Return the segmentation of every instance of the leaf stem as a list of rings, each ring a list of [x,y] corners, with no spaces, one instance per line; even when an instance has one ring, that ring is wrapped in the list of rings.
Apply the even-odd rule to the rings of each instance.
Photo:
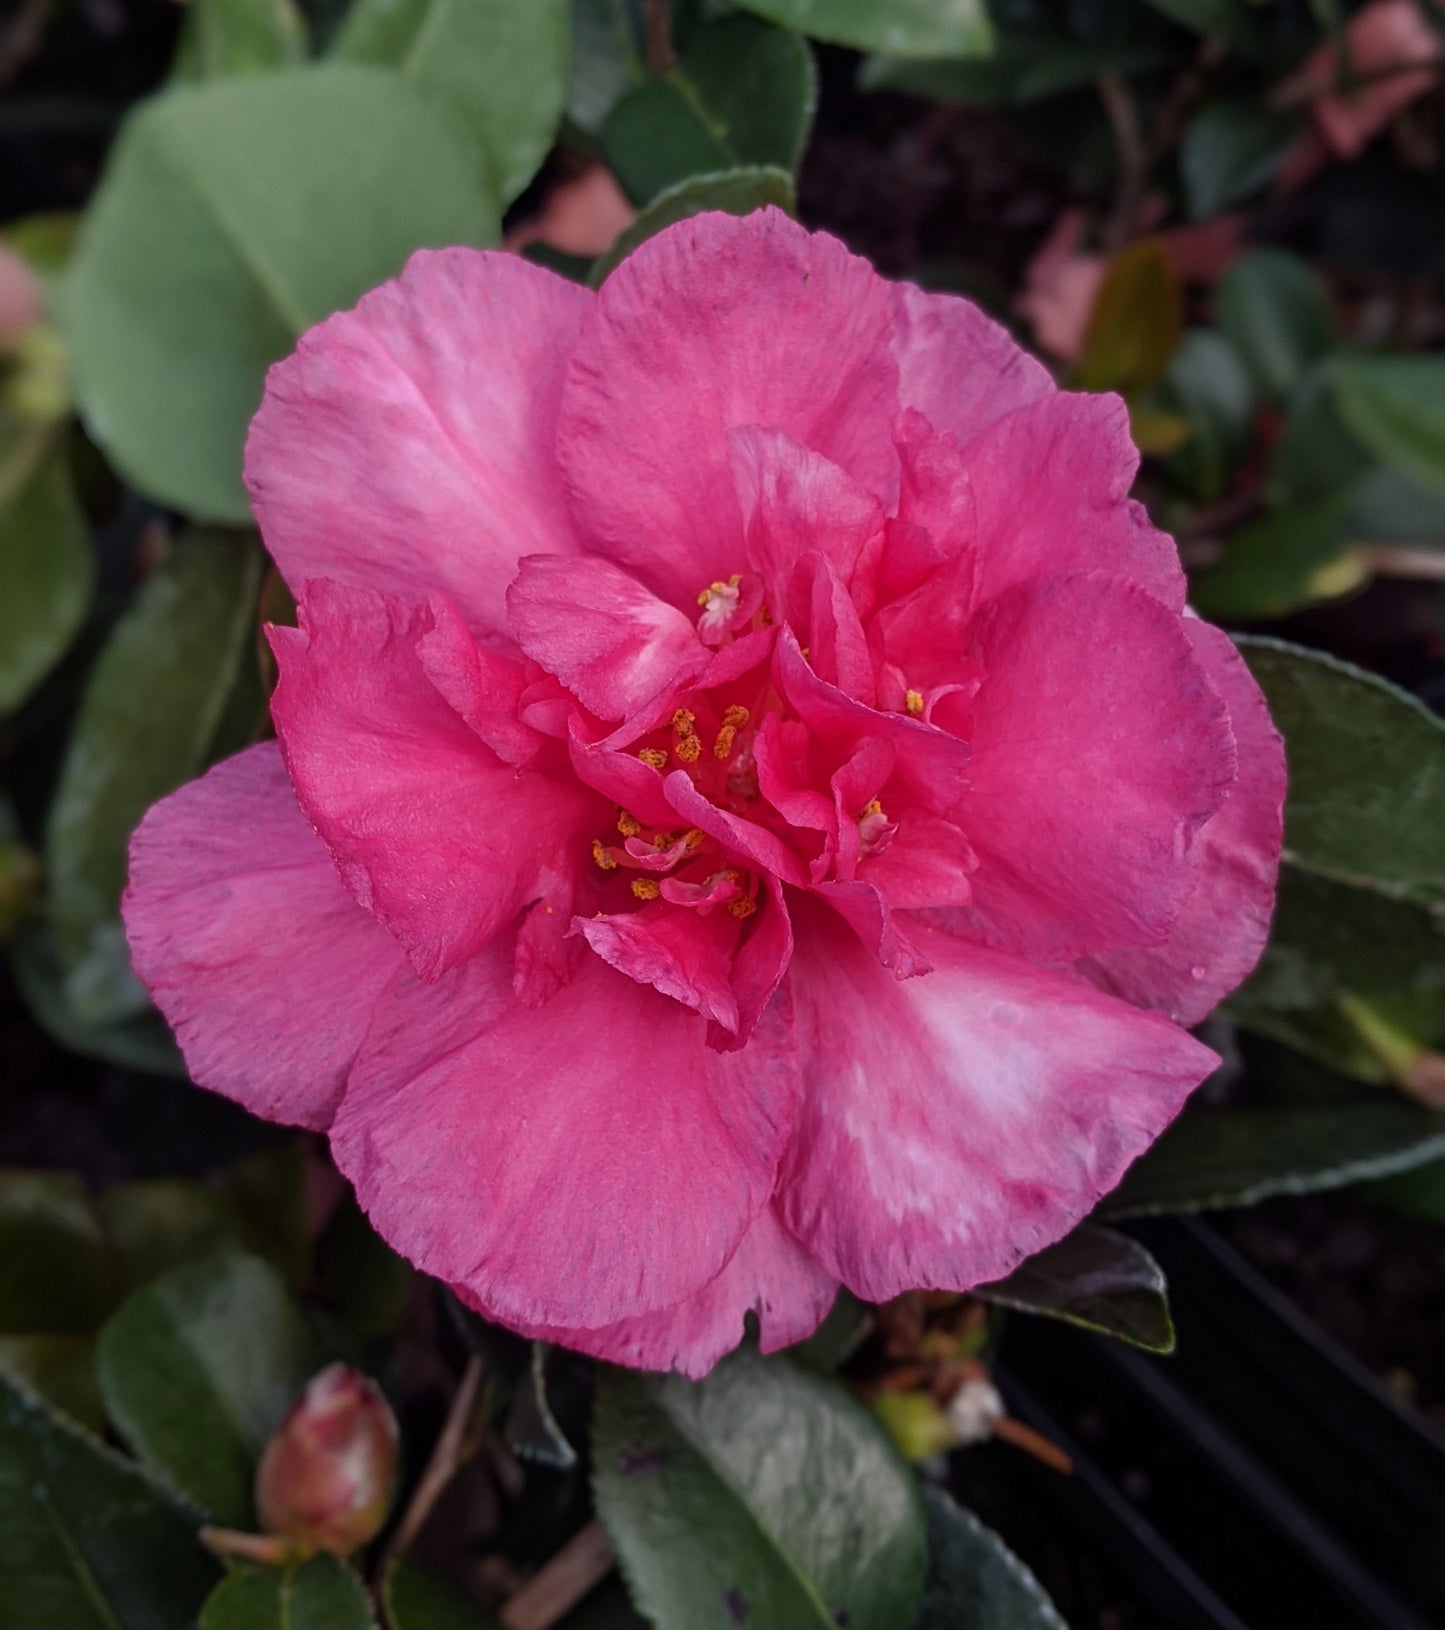
[[[602,1525],[595,1519],[586,1525],[506,1602],[499,1615],[506,1630],[549,1630],[611,1572],[616,1559]]]

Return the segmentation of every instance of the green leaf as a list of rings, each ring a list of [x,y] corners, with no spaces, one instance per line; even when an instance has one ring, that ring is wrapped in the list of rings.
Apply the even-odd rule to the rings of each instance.
[[[924,1573],[925,1541],[916,1485],[875,1421],[845,1390],[781,1358],[767,1361],[745,1351],[725,1361],[700,1383],[605,1370],[599,1379],[593,1441],[596,1506],[617,1551],[634,1600],[645,1616],[674,1630],[745,1622],[751,1630],[837,1630],[893,1630],[912,1621]]]
[[[563,109],[569,60],[567,0],[401,0],[355,0],[332,50],[336,58],[393,68],[483,152],[502,204],[510,203],[529,183],[552,144]]]
[[[294,0],[189,0],[172,72],[174,80],[195,82],[286,67],[304,61],[307,49],[306,23]]]
[[[1111,1216],[1195,1211],[1247,1205],[1274,1195],[1308,1193],[1408,1169],[1445,1154],[1445,1117],[1403,1102],[1374,1101],[1363,1103],[1198,1110],[1183,1115],[1130,1170],[1119,1188],[1105,1201],[1100,1213]]]
[[[746,17],[729,17],[703,27],[674,69],[630,91],[614,107],[603,130],[603,151],[632,200],[643,205],[665,190],[697,175],[750,166],[771,166],[792,171],[800,158],[816,105],[816,75],[808,46],[796,35]]]
[[[1162,393],[1188,421],[1191,432],[1188,442],[1168,461],[1170,476],[1187,488],[1199,502],[1209,503],[1225,493],[1233,469],[1248,447],[1255,416],[1255,390],[1235,348],[1215,330],[1196,329],[1185,332],[1171,358]]]
[[[1159,240],[1146,239],[1127,248],[1112,259],[1092,308],[1079,363],[1079,382],[1085,390],[1139,390],[1162,380],[1180,337],[1182,321],[1181,293],[1167,256]]]
[[[337,1558],[323,1553],[292,1569],[245,1566],[237,1569],[219,1584],[203,1604],[198,1630],[373,1630],[374,1621],[362,1582],[356,1573]]]
[[[984,0],[738,0],[741,9],[804,34],[858,50],[884,52],[897,57],[961,57],[988,53],[994,32]]]
[[[1000,38],[992,53],[952,59],[918,60],[882,55],[867,58],[859,69],[859,85],[865,90],[890,90],[918,97],[976,107],[1026,105],[1093,84],[1100,72],[1108,69],[1126,77],[1153,69],[1165,60],[1154,50],[1128,46],[1111,41],[1073,41],[1051,34],[1010,33]]]
[[[242,445],[269,364],[290,350],[300,332],[397,272],[415,247],[493,243],[498,231],[497,206],[468,143],[454,135],[417,92],[391,71],[337,63],[183,87],[143,103],[127,121],[113,149],[63,285],[59,313],[72,350],[81,407],[93,436],[127,479],[144,492],[197,517],[241,524],[250,517],[241,475]]]
[[[1154,8],[1172,21],[1196,33],[1239,46],[1247,43],[1251,35],[1250,22],[1241,0],[1148,0]]]
[[[278,1268],[291,1288],[299,1293],[310,1279],[313,1249],[308,1210],[307,1152],[300,1138],[261,1151],[238,1164],[226,1178],[226,1191],[240,1216],[242,1235],[248,1249]]]
[[[317,1243],[318,1275],[326,1303],[349,1327],[368,1340],[392,1333],[399,1321],[416,1278],[414,1270],[379,1237],[348,1188]]]
[[[1330,598],[1359,585],[1365,572],[1341,573],[1339,567],[1348,545],[1342,524],[1350,502],[1349,493],[1336,493],[1320,499],[1291,506],[1261,516],[1230,534],[1221,563],[1192,575],[1191,602],[1204,618],[1224,622],[1262,620],[1280,617],[1320,599]]]
[[[1340,356],[1330,364],[1336,402],[1343,419],[1360,441],[1385,463],[1435,492],[1445,492],[1445,358],[1426,356]]]
[[[1425,1163],[1398,1175],[1380,1179],[1367,1185],[1365,1192],[1370,1199],[1408,1215],[1422,1217],[1445,1224],[1445,1160]]]
[[[977,1288],[973,1294],[986,1301],[1027,1313],[1038,1313],[1115,1337],[1152,1352],[1170,1353],[1176,1345],[1163,1272],[1148,1251],[1135,1241],[1111,1229],[1084,1224],[1062,1240],[1026,1259],[1006,1280]]]
[[[83,1181],[73,1172],[0,1171],[0,1332],[12,1334],[47,1333],[83,1335],[93,1333],[116,1304],[119,1267]]]
[[[922,1493],[928,1528],[929,1570],[924,1596],[913,1630],[1068,1630],[1038,1581],[997,1535],[940,1490],[924,1484]]]
[[[132,1295],[102,1331],[99,1352],[101,1386],[111,1420],[141,1460],[166,1474],[222,1525],[246,1529],[253,1522],[251,1481],[258,1456],[324,1358],[279,1276],[266,1263],[242,1254],[223,1254],[176,1269]]]
[[[1348,504],[1369,463],[1368,456],[1343,424],[1337,412],[1330,387],[1329,358],[1306,371],[1288,401],[1283,434],[1270,456],[1266,489],[1271,501],[1280,505],[1308,503],[1345,493]]]
[[[617,265],[647,239],[669,226],[703,212],[717,210],[743,217],[759,208],[774,206],[793,214],[796,202],[792,178],[784,171],[773,168],[742,168],[694,178],[662,193],[638,214],[636,221],[620,235],[611,249],[594,264],[590,281],[596,288]]]
[[[1445,803],[1445,724],[1411,696],[1383,680],[1329,656],[1266,639],[1250,638],[1238,642],[1286,742],[1289,782],[1285,816],[1285,857],[1287,865],[1426,906],[1445,902],[1445,825],[1439,814]]]
[[[1296,131],[1296,119],[1250,103],[1209,102],[1190,120],[1182,136],[1179,163],[1191,217],[1199,221],[1252,196],[1273,181]]]
[[[239,666],[247,656],[259,589],[261,557],[251,536],[196,531],[179,537],[115,628],[89,679],[48,818],[45,847],[51,923],[76,1017],[96,1023],[128,1017],[145,1009],[145,995],[133,978],[116,914],[126,875],[128,839],[149,805],[201,770]]]
[[[627,0],[570,0],[571,57],[566,108],[567,119],[585,133],[597,136],[608,113],[627,89],[643,83],[648,75]]]
[[[1417,547],[1439,548],[1445,541],[1445,495],[1425,489],[1389,466],[1377,465],[1367,469],[1354,486],[1348,524],[1351,536],[1362,541]]]
[[[449,1583],[405,1560],[400,1560],[390,1565],[382,1589],[383,1615],[389,1630],[497,1630],[497,1621],[470,1598]]]
[[[1323,355],[1333,341],[1333,316],[1325,290],[1307,264],[1295,256],[1276,250],[1256,250],[1242,256],[1230,269],[1216,290],[1215,307],[1219,327],[1234,345],[1261,392],[1275,401],[1287,400],[1311,364]]]
[[[243,1225],[233,1199],[225,1191],[189,1179],[150,1179],[122,1183],[107,1189],[97,1200],[100,1215],[124,1265],[127,1281],[133,1289],[148,1284],[172,1269],[210,1255],[225,1245],[239,1243]]]
[[[0,715],[15,710],[67,649],[83,623],[94,590],[95,564],[88,528],[73,489],[63,450],[57,447],[40,460],[18,491],[0,500],[0,672]]]
[[[219,1569],[195,1538],[202,1516],[82,1430],[49,1412],[0,1374],[0,1622],[9,1630],[174,1630],[193,1623],[201,1604]]]
[[[91,1336],[40,1334],[0,1336],[0,1373],[96,1434],[105,1432],[105,1415],[96,1372],[96,1343]]]
[[[20,990],[36,1021],[66,1049],[122,1068],[184,1078],[186,1070],[169,1028],[156,1012],[147,1010],[116,1018],[91,1019],[78,1014],[69,995],[67,973],[48,927],[39,922],[26,925],[12,941],[10,964]],[[133,1000],[140,1001],[138,986],[133,992]]]

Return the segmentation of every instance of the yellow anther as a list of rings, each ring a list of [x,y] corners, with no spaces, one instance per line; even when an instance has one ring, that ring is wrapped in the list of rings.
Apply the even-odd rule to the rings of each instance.
[[[693,732],[696,720],[693,712],[686,708],[678,708],[672,717],[671,724],[673,731],[680,736],[688,736]]]
[[[649,878],[637,878],[630,883],[631,891],[636,898],[642,901],[650,901],[658,898],[660,894],[660,885],[655,881]]]
[[[905,701],[907,712],[911,715],[916,717],[921,716],[924,710],[925,700],[922,693],[914,689],[909,689],[906,693]]]
[[[665,751],[657,748],[643,748],[637,754],[638,759],[645,764],[659,771],[666,769],[668,762],[668,757]]]
[[[604,871],[615,870],[618,864],[616,859],[599,840],[594,840],[592,846],[592,856],[597,866]]]
[[[701,754],[702,744],[701,739],[695,734],[681,735],[675,746],[675,754],[679,761],[685,764],[693,764],[697,762]]]
[[[750,714],[748,708],[737,704],[727,707],[722,717],[722,726],[740,730],[749,722]]]
[[[695,852],[702,844],[704,840],[704,835],[700,829],[693,828],[684,834],[683,842],[688,852]]]
[[[642,823],[635,817],[624,810],[620,810],[616,822],[617,830],[625,838],[637,837],[642,832]]]
[[[746,897],[742,897],[731,901],[726,908],[732,916],[740,920],[744,920],[756,913],[757,907],[754,901]]]
[[[651,841],[655,851],[664,852],[677,840],[672,832],[660,831],[655,833]]]
[[[881,800],[875,798],[868,803],[861,812],[859,819],[864,819],[882,814]]]
[[[732,751],[737,732],[736,727],[729,724],[724,724],[716,736],[713,747],[714,755],[721,760],[726,760],[730,755]]]

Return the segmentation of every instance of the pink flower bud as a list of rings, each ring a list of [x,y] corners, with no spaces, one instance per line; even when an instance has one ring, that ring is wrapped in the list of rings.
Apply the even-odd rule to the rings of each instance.
[[[378,1388],[370,1380],[338,1362],[317,1373],[266,1448],[257,1471],[255,1493],[260,1524],[268,1533],[284,1536],[302,1555],[322,1550],[345,1557],[376,1535],[385,1520],[397,1455],[398,1429],[394,1416]]]

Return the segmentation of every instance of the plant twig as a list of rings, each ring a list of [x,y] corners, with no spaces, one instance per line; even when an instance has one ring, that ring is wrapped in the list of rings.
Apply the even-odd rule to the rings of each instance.
[[[468,1361],[430,1458],[402,1517],[385,1548],[378,1567],[377,1577],[382,1578],[391,1559],[406,1552],[422,1528],[441,1494],[466,1457],[464,1446],[467,1430],[481,1380],[481,1361],[474,1353]]]
[[[499,1615],[506,1630],[549,1630],[609,1574],[615,1564],[615,1557],[602,1525],[595,1519],[582,1529],[506,1602]]]
[[[1381,82],[1424,71],[1438,76],[1445,65],[1438,61],[1416,59],[1385,65],[1377,69],[1348,75],[1337,73],[1328,78],[1312,79],[1273,94],[1268,105],[1277,110],[1286,111],[1325,98],[1348,95],[1355,91]]]
[[[990,1422],[992,1435],[1023,1450],[1050,1468],[1064,1475],[1072,1474],[1073,1462],[1065,1452],[1036,1430],[1009,1416],[1002,1416]]]
[[[1144,200],[1149,170],[1149,155],[1142,132],[1137,107],[1128,86],[1119,74],[1110,69],[1098,73],[1096,85],[1110,123],[1119,157],[1120,175],[1114,206],[1105,230],[1104,245],[1108,254],[1118,253],[1133,236]]]
[[[676,65],[676,58],[672,44],[671,31],[670,0],[642,0],[644,18],[647,68],[650,74],[658,76],[666,73]]]

